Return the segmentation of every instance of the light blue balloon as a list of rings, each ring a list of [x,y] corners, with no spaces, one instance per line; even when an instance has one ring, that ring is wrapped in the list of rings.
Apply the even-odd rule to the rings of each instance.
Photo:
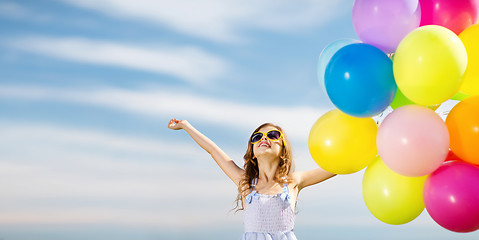
[[[329,44],[324,48],[320,54],[318,63],[317,72],[318,79],[321,92],[321,94],[327,94],[324,81],[324,77],[326,68],[333,55],[340,49],[345,46],[355,43],[360,43],[360,41],[353,39],[341,39],[333,42]]]
[[[329,97],[332,103],[340,110],[349,115],[356,117],[370,117],[378,114],[384,111],[391,103],[396,93],[397,88],[393,74],[392,62],[384,52],[378,48],[368,44],[360,43],[356,43],[344,47],[337,51],[331,59],[327,66],[325,74],[325,86]]]

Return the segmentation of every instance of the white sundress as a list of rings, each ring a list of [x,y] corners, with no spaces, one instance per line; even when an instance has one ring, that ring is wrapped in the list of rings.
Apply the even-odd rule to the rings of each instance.
[[[288,185],[283,182],[282,192],[275,195],[270,195],[260,194],[256,192],[257,177],[252,182],[253,189],[250,194],[247,195],[245,200],[247,205],[244,214],[244,233],[241,238],[241,240],[297,240],[297,239],[293,231],[295,219],[295,215],[291,205],[291,199],[289,192]]]

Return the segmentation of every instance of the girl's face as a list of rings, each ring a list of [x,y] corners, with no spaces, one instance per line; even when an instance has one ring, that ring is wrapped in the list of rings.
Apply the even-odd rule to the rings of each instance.
[[[263,156],[278,157],[280,156],[283,145],[283,141],[282,136],[277,140],[272,140],[267,137],[266,134],[267,133],[272,130],[278,130],[277,128],[270,126],[266,126],[261,128],[258,132],[260,132],[264,133],[264,134],[260,141],[254,143],[253,148],[253,153],[256,158]]]

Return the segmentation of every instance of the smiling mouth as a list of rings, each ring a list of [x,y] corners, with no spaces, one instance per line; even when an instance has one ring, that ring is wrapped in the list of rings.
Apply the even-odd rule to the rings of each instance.
[[[263,143],[259,143],[261,144],[257,147],[269,147],[267,148],[271,147],[268,143],[264,142]]]

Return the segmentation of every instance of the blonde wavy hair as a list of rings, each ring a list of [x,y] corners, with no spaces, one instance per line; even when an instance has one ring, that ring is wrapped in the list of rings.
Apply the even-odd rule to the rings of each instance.
[[[282,129],[278,126],[271,123],[264,123],[255,129],[248,140],[248,146],[246,152],[244,156],[244,173],[238,187],[238,195],[236,201],[236,208],[235,206],[236,211],[244,210],[242,202],[242,196],[246,196],[250,192],[253,187],[251,181],[259,176],[259,171],[257,159],[254,156],[253,149],[253,145],[250,140],[254,133],[258,132],[262,128],[268,126],[273,127],[282,132],[283,144],[280,156],[279,166],[276,172],[273,180],[279,183],[288,183],[291,179],[287,177],[289,173],[294,171],[294,165],[292,157],[292,152],[291,145],[287,137],[284,133]]]

